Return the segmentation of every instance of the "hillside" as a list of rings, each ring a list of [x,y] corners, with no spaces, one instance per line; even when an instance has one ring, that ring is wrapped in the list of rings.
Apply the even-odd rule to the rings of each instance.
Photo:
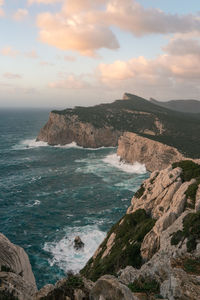
[[[173,110],[186,113],[200,113],[200,101],[196,100],[172,100],[165,102],[158,101],[154,99],[151,98],[150,101],[152,103],[160,106],[163,107]]]
[[[174,147],[187,157],[199,157],[200,139],[200,114],[188,114],[174,111],[161,107],[135,95],[126,94],[129,98],[126,100],[117,100],[113,103],[96,105],[91,107],[76,107],[73,109],[67,109],[60,111],[52,111],[48,121],[38,135],[37,140],[45,141],[52,145],[59,144],[66,144],[74,141],[79,145],[85,147],[116,146],[119,137],[126,131],[133,132],[138,134]]]

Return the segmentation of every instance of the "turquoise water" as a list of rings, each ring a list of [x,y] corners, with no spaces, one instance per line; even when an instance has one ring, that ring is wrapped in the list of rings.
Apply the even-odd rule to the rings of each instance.
[[[1,211],[0,224],[0,231],[4,234],[13,242],[23,247],[29,256],[39,289],[43,284],[52,283],[64,276],[68,270],[79,271],[91,256],[105,236],[110,227],[124,214],[134,193],[147,176],[144,166],[139,165],[131,166],[120,163],[116,155],[116,148],[103,148],[96,150],[78,148],[74,143],[63,147],[51,147],[42,142],[36,143],[35,138],[39,130],[48,118],[48,111],[43,110],[21,111],[10,111],[2,110],[0,114],[0,207]],[[84,250],[78,252],[73,249],[73,240],[76,235],[80,235],[85,244]]]

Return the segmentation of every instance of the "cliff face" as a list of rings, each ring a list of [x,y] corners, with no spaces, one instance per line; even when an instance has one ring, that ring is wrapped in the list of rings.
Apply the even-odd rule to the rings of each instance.
[[[0,299],[9,299],[30,300],[37,290],[35,280],[29,260],[28,256],[22,248],[13,244],[2,234],[0,234]]]
[[[70,143],[74,141],[80,146],[94,148],[104,146],[116,146],[118,137],[125,132],[131,132],[148,137],[153,140],[172,146],[182,153],[186,153],[187,156],[195,158],[199,157],[200,137],[199,139],[200,123],[200,114],[189,114],[172,111],[154,104],[136,95],[124,94],[124,100],[117,100],[112,103],[108,103],[87,107],[76,107],[72,109],[67,109],[50,113],[49,119],[47,123],[41,130],[36,140],[44,141],[52,145],[60,144],[62,145]]]
[[[115,299],[155,299],[163,297],[170,300],[178,299],[183,300],[199,299],[200,295],[200,212],[199,208],[200,198],[200,166],[191,161],[184,161],[175,164],[159,172],[153,172],[150,178],[145,181],[133,198],[125,216],[115,225],[111,229],[103,243],[99,247],[93,256],[81,272],[82,275],[94,280],[107,273],[115,274],[116,278],[113,277],[113,289],[115,279],[121,284],[129,287],[133,293],[131,297],[127,298],[124,297]],[[95,299],[100,299],[100,296],[106,293],[101,282],[110,280],[103,276],[97,281],[98,295]]]
[[[3,282],[0,286],[0,299],[16,300],[16,298],[1,298],[1,291],[13,293],[21,300],[138,300],[142,299],[149,300],[161,299],[176,300],[192,300],[200,298],[200,165],[190,160],[186,160],[175,163],[160,171],[153,172],[149,179],[145,180],[132,199],[131,204],[126,213],[111,229],[102,243],[83,269],[76,275],[68,274],[68,277],[59,281],[54,285],[47,285],[33,295],[34,285],[34,279],[30,273],[29,262],[23,263],[24,258],[20,256],[20,264],[17,260],[19,251],[3,235],[0,250],[1,264],[4,270],[0,273],[0,277]],[[28,288],[27,283],[31,284],[32,289]],[[6,246],[10,249],[7,255]],[[26,282],[25,289],[22,283]],[[17,278],[17,282],[12,278]]]
[[[101,128],[96,128],[90,123],[85,122],[81,122],[76,115],[66,115],[54,113],[50,113],[48,122],[46,124],[41,130],[37,138],[37,140],[48,142],[48,144],[53,145],[61,144],[62,145],[68,144],[75,141],[79,145],[84,147],[97,148],[103,146],[107,147],[112,146],[117,146],[117,142],[121,132],[117,130],[113,130],[113,128],[108,126]]]
[[[146,165],[146,169],[150,171],[161,170],[165,168],[170,164],[176,161],[182,160],[184,157],[176,148],[166,145],[156,141],[151,140],[130,132],[125,132],[119,139],[118,144],[118,148],[117,153],[123,161],[130,163],[139,162]]]

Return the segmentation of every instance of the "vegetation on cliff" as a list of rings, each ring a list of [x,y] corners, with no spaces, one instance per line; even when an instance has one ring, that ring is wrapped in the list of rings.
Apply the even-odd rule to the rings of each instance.
[[[100,246],[100,251],[96,257],[97,258],[91,258],[84,268],[81,270],[81,274],[94,281],[95,281],[101,276],[105,274],[114,274],[119,271],[119,269],[126,267],[128,265],[138,268],[142,266],[142,259],[140,254],[140,250],[141,244],[146,234],[151,230],[155,223],[155,220],[154,220],[146,214],[145,210],[139,209],[135,213],[126,215],[116,224],[112,227],[107,236],[107,237]],[[107,247],[107,243],[110,237],[114,233],[115,235],[114,242],[112,247],[107,255],[103,255]]]
[[[187,214],[183,220],[183,231],[179,230],[172,235],[171,242],[172,245],[177,245],[180,243],[178,242],[183,242],[187,237],[187,244],[186,242],[188,252],[190,252],[196,249],[197,243],[197,242],[200,238],[200,211],[196,213],[189,213],[188,216]]]
[[[156,105],[140,97],[133,95],[129,95],[129,100],[117,100],[112,103],[102,104],[90,107],[76,107],[73,109],[67,109],[60,111],[52,111],[57,114],[68,116],[76,115],[81,122],[86,122],[91,124],[97,128],[111,127],[113,130],[134,132],[149,138],[174,147],[184,154],[191,157],[198,157],[199,153],[200,141],[199,135],[200,127],[200,114],[189,114],[169,110],[169,109]],[[155,135],[147,134],[146,129],[154,134]]]

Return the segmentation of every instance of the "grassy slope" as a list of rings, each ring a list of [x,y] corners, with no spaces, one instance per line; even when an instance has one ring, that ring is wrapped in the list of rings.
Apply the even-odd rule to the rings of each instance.
[[[116,100],[115,102],[107,104],[102,104],[90,107],[76,107],[73,109],[68,109],[61,111],[54,111],[55,113],[67,115],[71,115],[75,114],[78,115],[80,121],[92,123],[96,127],[98,128],[106,126],[112,126],[114,130],[127,131],[134,132],[147,137],[175,147],[184,154],[195,158],[199,157],[200,141],[200,114],[189,114],[173,111],[150,102],[140,97],[131,94],[130,100]],[[146,129],[156,131],[157,129],[154,122],[157,117],[160,120],[166,130],[161,136],[157,131],[157,136],[146,135],[140,133]],[[136,112],[144,112],[149,114],[139,114]]]

